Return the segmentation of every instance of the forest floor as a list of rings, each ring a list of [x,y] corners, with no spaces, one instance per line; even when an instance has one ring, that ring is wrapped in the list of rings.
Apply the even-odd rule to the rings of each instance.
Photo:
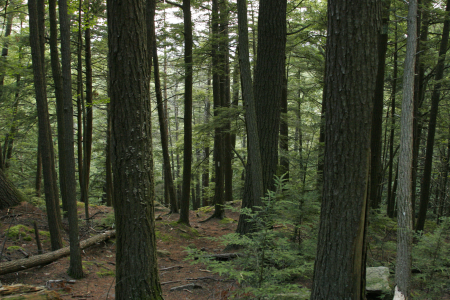
[[[159,275],[164,299],[169,300],[194,299],[227,299],[230,292],[238,288],[237,282],[228,280],[209,271],[206,266],[199,264],[191,264],[187,259],[186,247],[201,249],[207,253],[222,253],[223,247],[218,241],[209,238],[218,237],[235,231],[239,213],[230,210],[226,211],[226,219],[222,220],[214,219],[202,223],[212,212],[204,211],[190,211],[190,228],[176,223],[179,218],[178,214],[167,215],[167,209],[158,206],[155,212]],[[67,275],[69,264],[69,257],[62,258],[47,265],[33,268],[0,276],[0,281],[4,286],[18,283],[36,286],[47,286],[57,291],[63,299],[115,299],[115,238],[90,247],[82,251],[83,268],[86,276],[73,282],[68,281],[73,279]],[[16,235],[7,238],[1,261],[13,260],[24,258],[25,254],[34,255],[38,254],[33,227],[33,222],[37,222],[44,251],[49,253],[50,249],[47,221],[45,212],[29,203],[22,203],[21,205],[10,209],[0,210],[0,251],[9,227]],[[91,206],[90,213],[94,226],[88,227],[80,222],[81,240],[86,239],[108,229],[108,224],[112,219],[112,208],[104,206]],[[171,292],[171,288],[193,283],[201,287],[191,290],[187,288]],[[64,244],[68,247],[68,223],[64,220]],[[79,204],[79,215],[84,217],[84,207]],[[53,280],[63,280],[58,283],[52,283]]]

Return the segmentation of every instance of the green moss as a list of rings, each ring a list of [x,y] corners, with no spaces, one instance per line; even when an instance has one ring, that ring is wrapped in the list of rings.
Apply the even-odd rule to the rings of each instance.
[[[161,240],[165,242],[171,241],[173,239],[172,236],[161,233],[159,230],[156,230],[155,232],[155,236],[157,240]]]
[[[32,241],[32,237],[28,235],[24,237],[23,240],[26,241]]]
[[[196,211],[199,212],[207,213],[210,212],[214,210],[214,206],[205,206],[200,208]]]
[[[11,247],[7,247],[8,252],[9,251],[13,251],[21,249],[23,250],[21,247],[17,246],[9,246]]]
[[[77,202],[77,208],[81,208],[85,206],[85,203],[81,202]]]
[[[27,236],[27,232],[34,233],[34,229],[31,229],[25,225],[19,224],[20,225],[13,226],[10,228],[8,234],[7,234],[9,238],[16,238],[16,239],[20,236],[25,237]]]
[[[50,232],[48,231],[39,231],[39,235],[42,236],[50,237]]]
[[[100,268],[102,269],[98,272],[95,273],[100,277],[113,276],[115,276],[115,272],[111,270],[106,270],[108,269]]]
[[[224,217],[226,218],[224,218],[218,222],[221,224],[229,224],[237,221],[233,220],[235,219]]]

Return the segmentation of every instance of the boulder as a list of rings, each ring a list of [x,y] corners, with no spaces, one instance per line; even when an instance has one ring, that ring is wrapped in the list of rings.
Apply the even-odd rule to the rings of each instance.
[[[385,267],[366,267],[366,290],[368,299],[372,298],[370,296],[372,295],[377,297],[384,294],[391,294],[391,289],[389,285],[389,268]]]

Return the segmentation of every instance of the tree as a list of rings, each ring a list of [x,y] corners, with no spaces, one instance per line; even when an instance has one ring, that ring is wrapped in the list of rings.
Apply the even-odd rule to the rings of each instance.
[[[190,0],[183,0],[183,4],[182,6],[184,18],[184,36],[185,44],[184,48],[185,78],[185,92],[184,131],[184,146],[183,175],[182,190],[179,222],[189,225],[190,183],[191,185],[192,155],[192,96],[193,80],[192,51],[193,43],[191,13],[191,4]]]
[[[72,88],[71,81],[71,62],[70,39],[70,24],[68,10],[67,0],[58,0],[59,8],[60,29],[61,41],[61,51],[63,91],[63,123],[65,136],[63,142],[64,159],[66,160],[64,164],[65,169],[63,173],[66,191],[65,190],[68,213],[68,218],[70,229],[69,233],[70,245],[70,266],[68,272],[69,275],[75,278],[81,278],[83,275],[79,237],[77,207],[76,194],[75,161],[74,151],[73,120]]]
[[[111,100],[113,153],[114,199],[117,238],[116,271],[116,299],[162,299],[157,267],[154,213],[154,188],[150,97],[151,49],[146,48],[149,46],[146,22],[152,22],[155,8],[155,1],[133,0],[114,1],[108,0],[108,38]]]
[[[370,159],[370,138],[372,105],[377,71],[377,40],[380,16],[380,3],[376,1],[361,1],[329,0],[328,5],[328,34],[326,50],[326,64],[325,127],[325,146],[322,202],[317,253],[314,270],[314,276],[311,299],[365,299],[366,240]]]
[[[12,182],[10,182],[2,170],[0,168],[0,209],[3,209],[11,207],[16,205],[23,201],[26,201],[25,197],[21,194],[21,192],[16,189]]]
[[[39,138],[39,145],[42,161],[45,195],[47,212],[52,248],[52,250],[56,250],[62,247],[62,240],[60,230],[61,226],[61,214],[59,208],[59,201],[58,192],[56,181],[56,174],[54,162],[54,154],[49,119],[48,106],[46,94],[46,88],[44,66],[44,2],[41,0],[30,0],[28,4],[30,28],[30,46],[31,46],[36,103],[38,114]]]
[[[412,174],[413,152],[413,132],[414,102],[414,86],[415,58],[417,46],[417,0],[411,0],[409,3],[408,15],[407,44],[403,78],[403,93],[401,119],[400,148],[398,168],[398,198],[397,203],[398,207],[397,220],[397,256],[395,273],[396,291],[398,290],[406,299],[410,299],[411,268],[412,232],[413,228],[412,211]]]
[[[420,207],[416,228],[417,231],[422,231],[424,228],[430,194],[431,177],[433,160],[434,144],[438,111],[440,99],[440,95],[442,84],[441,80],[444,78],[445,59],[446,55],[450,29],[450,22],[447,18],[444,22],[442,34],[442,39],[440,45],[438,62],[437,64],[435,77],[436,83],[434,87],[431,99],[431,107],[429,117],[428,134],[426,148],[426,154],[424,166],[423,177],[421,188]],[[450,12],[450,2],[447,2],[446,12]]]
[[[275,178],[278,162],[278,144],[281,100],[284,81],[285,63],[286,31],[286,12],[287,0],[280,1],[260,0],[258,24],[258,37],[257,58],[255,70],[254,85],[254,92],[256,119],[259,141],[262,171],[262,181],[263,191],[274,190]],[[246,171],[246,175],[242,207],[251,207],[254,199],[252,185],[255,180],[250,177],[252,165],[249,164]],[[246,233],[250,231],[249,224],[246,220],[245,215],[241,215],[237,231],[240,233]]]

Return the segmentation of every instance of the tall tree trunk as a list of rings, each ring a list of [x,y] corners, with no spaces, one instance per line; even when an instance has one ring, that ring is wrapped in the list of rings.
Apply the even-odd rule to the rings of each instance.
[[[283,87],[280,107],[281,107],[280,130],[280,141],[279,145],[280,149],[280,161],[281,175],[285,174],[284,179],[289,181],[289,158],[288,154],[289,150],[288,123],[288,117],[287,112],[288,114],[287,87],[287,74],[285,74],[283,81],[284,82]]]
[[[59,206],[59,200],[57,191],[53,149],[50,126],[46,93],[46,87],[44,71],[43,49],[44,41],[44,2],[41,0],[29,0],[28,2],[30,29],[30,43],[32,56],[34,83],[36,98],[36,103],[38,114],[39,140],[39,146],[42,159],[44,182],[46,205],[52,250],[56,250],[62,248],[62,239],[60,229],[62,227]]]
[[[279,1],[261,0],[259,7],[257,61],[255,70],[254,89],[254,99],[259,102],[255,104],[256,122],[260,151],[262,179],[262,191],[273,190],[275,183],[274,179],[278,163],[278,145],[281,97],[284,82],[285,62],[286,32],[286,12],[287,0]],[[247,166],[242,207],[252,207],[262,202],[258,194],[253,195],[253,192],[259,193],[260,189],[258,179],[251,176],[255,175],[252,170],[254,166],[252,162]],[[251,230],[250,225],[245,215],[241,215],[237,231],[240,233],[245,233]],[[251,142],[250,149],[254,145]],[[252,186],[256,183],[257,187]]]
[[[377,72],[375,93],[373,99],[374,104],[372,118],[371,141],[371,150],[370,195],[370,203],[372,208],[376,209],[380,208],[381,202],[382,163],[381,162],[382,138],[382,132],[384,95],[385,67],[388,38],[389,15],[390,11],[390,0],[383,1],[382,14],[382,27],[381,31],[378,35],[378,68]]]
[[[426,153],[421,189],[420,206],[419,214],[416,227],[416,231],[423,231],[424,227],[430,194],[431,173],[432,169],[434,144],[436,127],[436,121],[438,112],[440,97],[440,92],[442,84],[441,81],[443,79],[445,64],[444,66],[450,30],[450,20],[445,19],[443,28],[441,44],[440,43],[439,57],[436,69],[435,79],[436,83],[434,87],[431,99],[431,107],[429,117],[428,134],[427,138]],[[446,10],[447,14],[450,10],[450,0],[448,0]]]
[[[192,91],[193,85],[192,62],[192,51],[193,43],[191,13],[191,0],[183,0],[184,28],[185,50],[184,58],[185,62],[185,100],[184,123],[184,149],[183,172],[182,192],[179,222],[189,225],[189,214],[190,192],[192,161]]]
[[[397,23],[395,26],[394,46],[393,63],[392,87],[391,100],[390,128],[389,149],[389,156],[388,181],[387,204],[387,214],[390,218],[394,218],[394,205],[395,207],[394,195],[392,187],[393,182],[392,179],[393,174],[394,150],[395,121],[396,115],[395,116],[396,106],[397,79],[398,73],[398,56],[397,33]]]
[[[158,274],[156,250],[154,211],[154,188],[150,90],[151,60],[151,50],[146,47],[154,41],[148,41],[147,22],[153,22],[155,1],[133,0],[118,1],[108,0],[108,37],[111,101],[113,146],[113,169],[115,190],[114,201],[117,239],[116,272],[116,286],[115,290],[117,299],[163,299]]]
[[[64,216],[68,210],[67,201],[64,172],[66,171],[65,165],[66,161],[64,147],[64,140],[66,137],[64,130],[64,105],[63,82],[60,65],[58,50],[58,28],[56,10],[56,0],[49,0],[50,33],[50,48],[52,72],[55,89],[55,93],[57,113],[57,124],[58,142],[59,176],[60,189],[61,193]]]
[[[223,90],[225,86],[220,82],[223,78],[224,66],[224,62],[221,58],[221,51],[223,50],[219,41],[221,37],[220,32],[220,9],[219,0],[213,0],[212,3],[211,29],[212,33],[212,55],[212,67],[214,118],[219,117],[219,110],[223,104],[222,97],[224,97]],[[211,218],[217,218],[222,219],[224,215],[224,169],[225,165],[224,160],[224,151],[223,126],[216,126],[214,133],[214,152],[213,156],[214,164],[214,180],[215,184],[214,193],[214,200],[215,210]]]
[[[404,68],[403,83],[403,94],[401,120],[400,149],[398,173],[399,171],[398,184],[398,206],[397,221],[398,225],[397,236],[397,257],[395,274],[396,288],[406,299],[410,299],[411,268],[412,230],[412,205],[411,201],[412,189],[412,169],[413,135],[413,121],[414,87],[415,57],[417,46],[417,4],[416,0],[410,0],[408,13],[407,46]]]
[[[106,142],[106,150],[105,148],[106,156],[106,165],[105,169],[106,173],[106,184],[105,182],[106,190],[106,206],[112,206],[114,202],[113,198],[114,192],[113,180],[112,171],[112,167],[111,163],[112,163],[111,134],[112,123],[111,114],[111,106],[109,102],[107,105],[107,119]]]
[[[68,12],[67,0],[59,0],[59,13],[60,25],[61,47],[62,75],[63,83],[63,94],[64,98],[63,107],[64,117],[63,115],[64,131],[65,135],[63,149],[64,147],[64,156],[66,160],[64,167],[66,202],[68,210],[70,250],[70,265],[67,273],[74,278],[81,278],[83,275],[79,237],[77,209],[76,192],[74,141],[73,128],[74,130],[73,119],[72,88],[71,81],[71,60],[70,37],[70,22]]]
[[[161,92],[161,87],[159,73],[159,66],[157,50],[156,43],[156,39],[153,35],[153,45],[148,45],[153,47],[153,58],[154,76],[157,105],[158,114],[160,129],[161,141],[162,147],[163,157],[164,179],[167,184],[167,188],[170,200],[170,211],[173,213],[178,213],[178,209],[176,195],[175,186],[173,180],[170,161],[169,152],[169,144],[168,131],[164,109],[164,105]]]
[[[311,299],[365,299],[366,240],[370,171],[370,138],[373,97],[375,89],[378,59],[377,54],[377,36],[380,26],[381,1],[365,1],[329,0],[328,5],[328,34],[326,50],[326,69],[325,121],[325,147],[323,181],[323,191],[318,242]],[[357,36],[358,43],[353,42]]]

